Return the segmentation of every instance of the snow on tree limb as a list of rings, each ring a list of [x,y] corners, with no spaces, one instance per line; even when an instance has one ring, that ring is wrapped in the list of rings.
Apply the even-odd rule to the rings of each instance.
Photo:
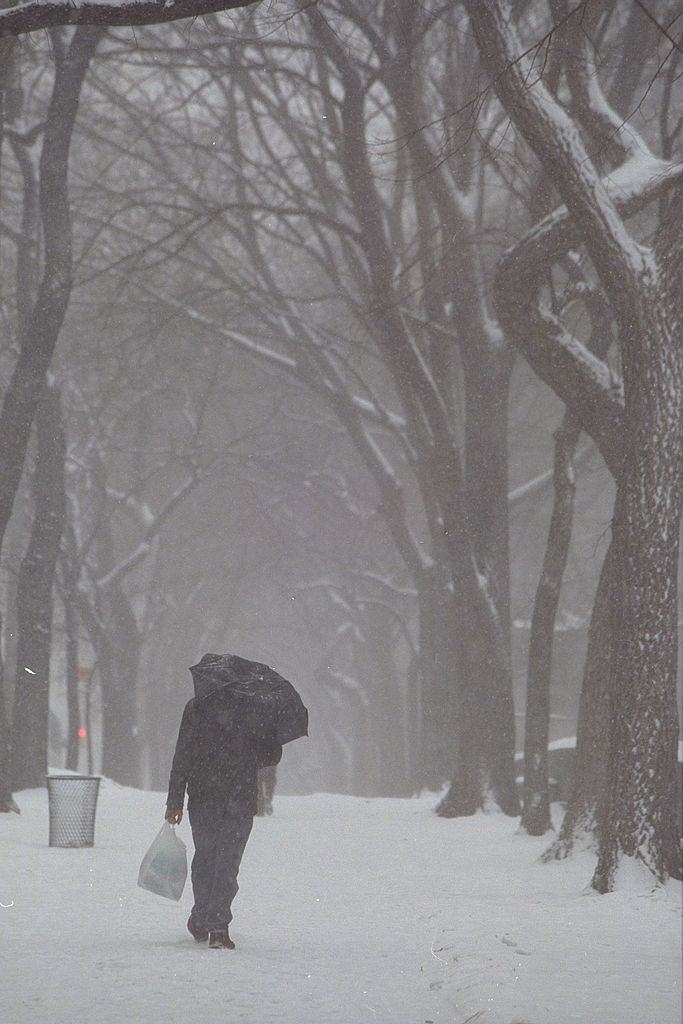
[[[207,316],[187,302],[158,291],[150,291],[154,298],[175,309],[191,320],[208,328],[217,335],[254,358],[257,363],[272,364],[292,374],[297,380],[300,369],[297,359],[266,345],[252,337],[232,329]],[[405,427],[405,418],[381,405],[375,395],[368,397],[350,393],[350,401],[359,413],[370,422],[383,427],[393,432],[403,431]],[[286,322],[286,318],[281,318],[281,323]]]
[[[571,94],[573,112],[587,138],[591,140],[594,148],[606,156],[609,163],[620,164],[639,150],[646,154],[648,148],[643,138],[628,121],[619,116],[608,100],[601,85],[597,55],[593,39],[598,28],[598,24],[604,12],[599,3],[585,6],[580,19],[573,17],[568,21],[563,30],[568,37],[566,69],[567,80]]]
[[[632,318],[628,298],[647,266],[647,252],[634,242],[615,206],[614,198],[595,168],[576,124],[538,76],[529,85],[529,79],[534,73],[534,57],[515,57],[521,48],[507,0],[466,1],[466,7],[482,58],[492,77],[492,84],[511,119],[550,175],[572,214],[582,244],[586,246],[617,317],[626,323]]]
[[[33,0],[0,11],[0,38],[9,35],[19,35],[43,29],[65,26],[88,25],[120,27],[157,24],[198,17],[252,5],[258,0],[117,0],[40,0]]]
[[[136,547],[106,573],[95,580],[95,585],[101,588],[106,587],[132,570],[145,556],[150,549],[152,542],[177,507],[192,490],[200,478],[200,474],[195,468],[184,482],[176,488],[157,513],[147,518],[147,526],[142,538]]]
[[[622,455],[623,392],[603,360],[595,356],[566,329],[561,318],[543,304],[549,269],[570,250],[586,246],[621,329],[636,321],[630,308],[642,276],[656,273],[654,254],[631,238],[624,221],[683,178],[683,166],[656,158],[635,130],[623,124],[604,97],[594,70],[590,43],[574,23],[565,25],[563,31],[576,33],[573,50],[581,59],[570,61],[569,80],[581,125],[595,146],[611,148],[613,161],[621,159],[620,165],[601,177],[590,159],[577,125],[548,90],[540,77],[529,83],[528,75],[533,71],[533,58],[514,56],[520,49],[507,0],[468,1],[466,5],[483,60],[491,73],[492,83],[504,107],[557,186],[566,203],[539,222],[501,259],[495,279],[495,306],[501,325],[541,378],[561,397],[595,441],[612,470],[617,471]]]
[[[508,503],[511,511],[516,509],[524,503],[544,494],[553,487],[554,470],[552,466],[541,473],[510,490],[508,494]],[[574,457],[573,462],[575,468],[587,461],[595,449],[593,443],[589,442],[579,449]]]
[[[569,250],[581,244],[580,230],[563,205],[555,210],[530,230],[524,238],[503,256],[496,275],[496,306],[501,322],[539,375],[575,410],[585,428],[595,439],[608,461],[618,457],[622,399],[606,364],[594,356],[563,327],[561,321],[542,306],[541,297],[549,267]],[[632,216],[667,189],[683,180],[683,165],[660,160],[647,151],[637,148],[621,166],[603,177],[604,188],[622,218]]]

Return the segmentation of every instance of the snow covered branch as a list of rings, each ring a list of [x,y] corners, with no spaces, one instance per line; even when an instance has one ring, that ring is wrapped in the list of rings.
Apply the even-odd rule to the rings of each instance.
[[[135,548],[119,563],[103,576],[99,577],[96,582],[97,586],[101,588],[108,586],[115,580],[119,579],[133,569],[148,553],[154,540],[177,507],[191,491],[200,479],[199,471],[195,468],[184,482],[176,488],[157,513],[152,514],[148,507],[145,508],[144,520],[147,524],[143,536]]]
[[[634,242],[615,206],[615,195],[597,171],[575,122],[548,89],[534,68],[535,52],[520,58],[521,48],[507,0],[480,3],[467,0],[466,7],[482,58],[492,77],[492,84],[512,121],[531,147],[563,197],[572,215],[581,244],[585,244],[617,317],[627,321],[631,315],[628,300],[647,264],[647,253]],[[649,162],[651,154],[638,149],[637,161]]]
[[[117,0],[39,0],[32,0],[32,2],[16,4],[0,12],[0,38],[9,35],[19,35],[44,29],[66,26],[86,25],[122,27],[165,23],[183,19],[195,18],[252,5],[257,0]]]
[[[510,490],[508,494],[508,504],[511,512],[530,500],[544,494],[553,487],[554,470],[552,466],[543,472]],[[595,451],[594,445],[589,442],[580,448],[574,457],[573,462],[574,469],[586,462]]]
[[[495,289],[497,313],[504,328],[541,378],[575,411],[585,429],[594,439],[612,466],[619,459],[622,398],[608,367],[567,331],[560,319],[543,306],[541,295],[546,282],[548,269],[565,253],[581,244],[580,230],[563,205],[555,210],[531,229],[521,241],[504,255],[497,270]],[[633,215],[668,188],[683,181],[683,165],[661,160],[638,149],[622,166],[604,177],[603,186],[621,217],[626,218]]]

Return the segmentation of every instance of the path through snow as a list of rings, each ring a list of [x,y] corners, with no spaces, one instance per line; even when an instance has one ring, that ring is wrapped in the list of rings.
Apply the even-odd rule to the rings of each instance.
[[[497,814],[447,822],[431,814],[433,799],[369,800],[339,796],[277,797],[274,817],[257,821],[243,861],[233,930],[238,949],[233,953],[197,946],[184,929],[192,898],[189,883],[180,906],[160,899],[135,887],[139,861],[161,823],[164,796],[124,789],[106,780],[102,785],[94,850],[48,849],[46,792],[20,793],[22,816],[0,815],[0,960],[3,964],[0,1018],[8,1024],[443,1024],[680,1024],[680,902],[675,888],[651,896],[636,889],[603,897],[582,892],[593,868],[590,857],[548,866],[536,863],[545,841],[514,834],[515,823]],[[184,822],[179,831],[192,853],[189,826]]]

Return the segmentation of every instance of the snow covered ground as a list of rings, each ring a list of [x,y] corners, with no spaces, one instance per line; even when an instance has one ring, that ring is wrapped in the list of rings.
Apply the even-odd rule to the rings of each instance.
[[[434,799],[372,800],[325,795],[277,798],[274,817],[257,821],[242,864],[233,931],[238,947],[234,953],[196,945],[184,929],[192,898],[189,883],[179,906],[136,888],[138,863],[161,824],[164,796],[125,789],[105,780],[101,790],[95,849],[67,850],[47,847],[47,797],[43,790],[20,794],[22,816],[0,815],[0,960],[2,967],[0,1017],[5,1024],[441,1024],[680,1024],[680,901],[676,886],[652,894],[636,885],[604,897],[584,892],[593,864],[588,854],[565,864],[541,865],[536,860],[546,841],[515,834],[515,823],[496,814],[448,822],[429,813]],[[189,827],[185,821],[178,830],[192,852]]]

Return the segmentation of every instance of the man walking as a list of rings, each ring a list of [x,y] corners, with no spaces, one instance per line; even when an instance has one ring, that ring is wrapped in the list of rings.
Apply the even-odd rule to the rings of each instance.
[[[188,930],[198,942],[209,940],[210,948],[235,948],[229,934],[232,902],[238,890],[237,877],[241,860],[257,810],[257,770],[280,762],[282,749],[277,730],[262,713],[264,701],[255,705],[243,688],[253,677],[252,666],[262,671],[255,679],[263,685],[264,671],[286,684],[267,667],[230,655],[205,654],[198,665],[191,667],[196,695],[184,709],[171,771],[165,819],[172,824],[181,822],[186,788],[188,795],[188,811],[195,849],[191,873],[195,904],[187,923]],[[259,707],[260,717],[254,714],[254,706]]]

